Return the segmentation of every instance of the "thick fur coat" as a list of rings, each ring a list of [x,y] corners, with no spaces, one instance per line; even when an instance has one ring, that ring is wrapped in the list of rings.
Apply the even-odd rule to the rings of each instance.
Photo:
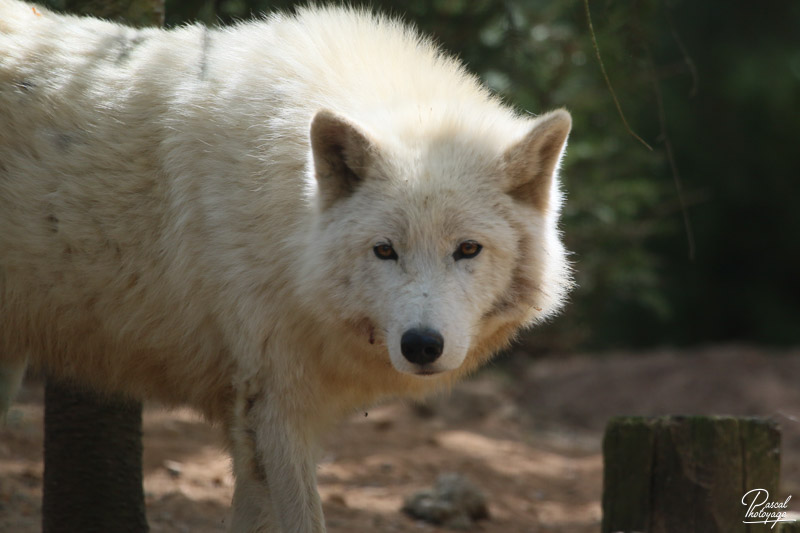
[[[489,93],[461,64],[400,22],[351,9],[311,8],[227,28],[134,29],[95,19],[63,16],[13,0],[0,0],[0,362],[13,375],[27,361],[54,376],[104,391],[197,408],[222,425],[229,436],[236,475],[232,531],[322,532],[324,525],[315,480],[316,443],[326,428],[353,410],[388,397],[417,396],[446,387],[487,360],[520,329],[557,312],[571,283],[557,225],[561,199],[556,173],[570,127],[569,113],[557,111],[538,117],[517,114]]]

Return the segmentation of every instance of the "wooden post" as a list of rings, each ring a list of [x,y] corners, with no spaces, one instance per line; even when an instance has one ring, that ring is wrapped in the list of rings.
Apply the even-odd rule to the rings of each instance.
[[[100,397],[93,393],[47,379],[45,390],[45,462],[42,513],[42,533],[104,533],[108,532],[131,533],[144,533],[148,531],[142,482],[141,403],[119,398]]]
[[[763,524],[749,525],[744,523],[745,507],[742,503],[743,494],[752,489],[761,488],[769,492],[771,500],[778,500],[779,449],[780,434],[774,422],[760,419],[746,418],[692,416],[655,418],[627,417],[614,418],[608,423],[603,444],[604,464],[603,514],[602,533],[678,533],[693,532],[716,533],[751,533],[769,530]]]
[[[777,524],[776,527],[769,533],[800,533],[800,520],[794,522],[784,523]]]
[[[148,531],[142,482],[141,403],[121,398],[101,397],[90,392],[47,379],[45,396],[45,461],[42,513],[42,532],[47,533],[104,533],[108,532],[131,533],[144,533]],[[67,0],[64,7],[74,13],[91,14],[139,26],[164,25],[164,0]]]

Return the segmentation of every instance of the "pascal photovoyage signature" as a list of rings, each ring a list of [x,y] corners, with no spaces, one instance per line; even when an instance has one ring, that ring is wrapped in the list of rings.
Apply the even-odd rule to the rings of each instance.
[[[777,522],[794,522],[795,518],[787,518],[788,514],[787,509],[792,496],[790,495],[783,501],[770,501],[769,496],[769,491],[765,489],[758,488],[748,491],[742,498],[742,503],[747,509],[743,523],[748,524],[754,524],[758,523],[771,524],[773,529]]]

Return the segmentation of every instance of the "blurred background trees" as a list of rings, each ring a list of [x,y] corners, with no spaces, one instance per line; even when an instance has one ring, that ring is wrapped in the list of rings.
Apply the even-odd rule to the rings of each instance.
[[[738,341],[784,345],[800,343],[800,209],[791,203],[800,196],[800,2],[782,1],[756,6],[750,1],[702,2],[687,0],[589,1],[597,40],[609,76],[631,128],[654,148],[651,152],[627,132],[600,71],[582,0],[371,0],[374,8],[405,17],[460,57],[508,102],[535,113],[556,107],[567,107],[574,116],[574,128],[562,173],[568,194],[563,229],[574,260],[578,287],[563,315],[546,327],[533,330],[523,341],[529,350],[584,349]],[[167,26],[198,20],[209,24],[228,23],[299,3],[282,0],[166,0]]]

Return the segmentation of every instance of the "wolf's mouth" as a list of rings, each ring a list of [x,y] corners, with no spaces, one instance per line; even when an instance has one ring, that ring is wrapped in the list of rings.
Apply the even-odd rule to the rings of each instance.
[[[424,377],[434,376],[443,372],[442,370],[431,369],[429,368],[422,368],[415,371],[413,375]]]

